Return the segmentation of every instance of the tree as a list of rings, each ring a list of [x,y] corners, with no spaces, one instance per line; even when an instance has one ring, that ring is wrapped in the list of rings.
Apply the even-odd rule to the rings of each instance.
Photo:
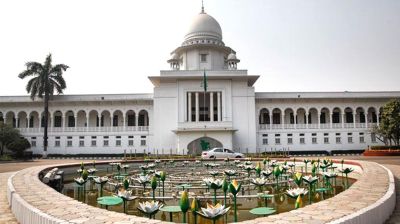
[[[381,115],[380,122],[379,126],[374,128],[372,131],[374,133],[379,137],[379,139],[385,143],[385,145],[393,145],[399,146],[400,144],[400,100],[396,99],[398,100],[392,100],[385,104],[383,108],[383,111]]]
[[[16,153],[17,158],[19,158],[23,156],[23,152],[27,149],[31,147],[31,145],[29,141],[25,138],[21,137],[14,141],[7,144],[7,149],[8,149]]]
[[[19,139],[21,135],[20,134],[18,130],[10,126],[5,124],[2,122],[0,122],[0,155],[3,155],[4,150],[7,145]]]
[[[66,83],[62,75],[69,67],[63,64],[52,65],[52,57],[50,53],[46,58],[44,65],[37,62],[27,62],[26,65],[27,69],[18,75],[19,78],[24,79],[25,77],[34,76],[28,82],[26,86],[26,90],[30,95],[31,99],[33,100],[37,97],[42,99],[44,98],[44,118],[43,122],[44,124],[43,151],[44,149],[43,157],[46,158],[47,157],[48,135],[48,108],[50,98],[54,95],[55,90],[58,94],[62,94],[64,89],[66,88]]]

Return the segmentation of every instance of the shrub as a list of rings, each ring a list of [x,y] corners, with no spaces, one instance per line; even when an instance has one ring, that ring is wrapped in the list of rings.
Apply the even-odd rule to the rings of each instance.
[[[25,150],[31,147],[30,143],[27,139],[23,138],[21,138],[19,139],[14,141],[8,144],[7,147],[10,150],[16,153],[16,157],[19,158],[23,157],[23,154]]]
[[[375,150],[390,150],[388,149],[393,150],[400,150],[400,146],[386,146],[383,145],[379,146],[371,146],[370,149]]]

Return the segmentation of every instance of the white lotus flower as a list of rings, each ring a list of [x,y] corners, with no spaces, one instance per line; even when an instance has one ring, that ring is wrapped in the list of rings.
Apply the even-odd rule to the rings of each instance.
[[[188,164],[190,162],[186,160],[182,162],[185,164]]]
[[[152,214],[159,210],[163,205],[157,201],[148,201],[141,203],[139,201],[139,205],[138,209],[147,214]]]
[[[196,160],[195,163],[201,163],[201,161],[200,160]]]
[[[311,184],[317,181],[318,179],[318,177],[314,177],[310,175],[306,176],[305,177],[304,175],[303,180],[309,184]]]
[[[88,170],[89,175],[90,174],[93,174],[98,171],[97,170],[96,168],[91,168],[89,169]]]
[[[256,168],[252,165],[245,165],[244,168],[246,170],[252,170]]]
[[[252,165],[252,162],[251,161],[247,161],[246,160],[245,165]]]
[[[210,178],[206,178],[202,180],[207,184],[205,185],[209,186],[214,189],[214,188],[218,188],[217,189],[222,187],[223,181],[224,180],[218,179]]]
[[[149,183],[151,179],[149,175],[145,175],[145,176],[142,175],[137,178],[134,178],[134,180],[135,180],[141,184]]]
[[[78,169],[77,172],[78,173],[82,173],[84,171],[82,169]]]
[[[224,205],[219,204],[219,203],[214,206],[207,203],[207,208],[201,208],[202,212],[201,215],[209,218],[212,219],[219,216],[226,214],[229,211],[230,207],[226,208],[225,207]]]
[[[124,190],[118,190],[118,197],[125,198],[123,199],[130,200],[134,198],[133,196],[132,198],[132,191]]]
[[[272,170],[268,169],[269,170],[264,170],[260,173],[264,176],[267,177],[271,175],[272,174]]]
[[[213,176],[217,175],[220,173],[217,171],[209,171],[209,174]]]
[[[308,190],[307,190],[303,188],[295,188],[287,190],[286,191],[286,192],[289,196],[293,198],[297,198],[299,195],[303,196],[308,193]]]
[[[236,164],[238,164],[242,161],[238,160],[234,160],[235,165]]]
[[[96,177],[92,179],[96,182],[95,183],[99,184],[103,184],[107,182],[108,182],[109,178],[106,176],[102,176],[104,177]]]
[[[77,184],[82,185],[86,183],[86,180],[85,180],[81,177],[77,178],[74,178],[74,180]]]
[[[243,168],[244,166],[244,164],[239,164],[238,163],[237,168]]]
[[[267,181],[267,179],[261,178],[255,178],[257,179],[252,179],[250,180],[254,185],[261,186],[265,185]]]
[[[116,162],[112,162],[110,163],[109,164],[109,165],[114,166],[119,165],[117,164],[121,165],[121,163]]]
[[[224,173],[229,176],[232,176],[236,174],[236,171],[234,170],[224,170]]]
[[[123,169],[127,169],[131,166],[127,165],[122,165],[121,168]]]
[[[151,163],[146,166],[149,168],[154,168],[155,166],[155,164],[153,163]]]
[[[323,175],[328,178],[332,178],[337,176],[338,175],[334,172],[323,172]]]
[[[161,163],[161,160],[157,160],[159,159],[155,160],[155,163]]]

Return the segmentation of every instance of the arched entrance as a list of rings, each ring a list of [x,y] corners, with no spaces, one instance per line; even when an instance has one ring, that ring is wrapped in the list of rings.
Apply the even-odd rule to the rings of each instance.
[[[190,155],[200,155],[202,151],[203,151],[216,147],[221,147],[223,146],[222,143],[217,140],[213,138],[207,137],[201,137],[189,143],[187,147],[189,156]]]

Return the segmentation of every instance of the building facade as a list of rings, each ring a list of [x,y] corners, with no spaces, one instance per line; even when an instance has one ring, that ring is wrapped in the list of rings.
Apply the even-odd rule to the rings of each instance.
[[[154,87],[153,94],[119,94],[67,95],[54,96],[50,103],[48,154],[110,154],[114,153],[197,154],[202,151],[201,142],[208,142],[211,147],[221,146],[245,153],[252,153],[278,150],[307,151],[360,150],[378,143],[377,138],[370,131],[373,126],[378,125],[383,105],[391,99],[400,98],[400,92],[255,92],[254,85],[259,75],[247,75],[247,70],[238,69],[239,60],[236,55],[236,51],[225,45],[222,39],[222,30],[218,22],[203,10],[194,19],[181,45],[172,52],[169,60],[170,70],[161,71],[159,76],[148,76]],[[27,96],[0,96],[0,121],[16,127],[32,143],[32,149],[35,154],[43,154],[43,103],[40,99],[33,101]]]

